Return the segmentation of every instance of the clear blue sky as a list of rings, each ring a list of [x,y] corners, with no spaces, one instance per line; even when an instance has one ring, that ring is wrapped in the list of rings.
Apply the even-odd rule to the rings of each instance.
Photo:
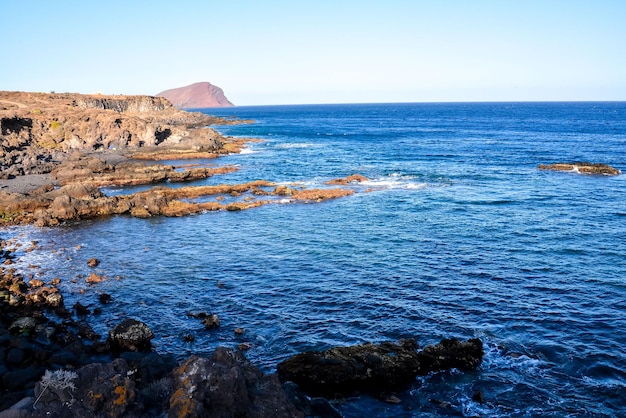
[[[576,100],[626,100],[626,0],[427,0],[205,1],[161,1],[105,0],[99,1],[5,0],[0,9],[0,90],[46,91],[117,94],[151,94],[205,80],[222,87],[229,99],[237,105],[310,103],[459,101]]]

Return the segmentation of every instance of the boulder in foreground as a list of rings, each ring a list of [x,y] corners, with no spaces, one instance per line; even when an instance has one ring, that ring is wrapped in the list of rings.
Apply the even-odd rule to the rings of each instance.
[[[265,375],[251,365],[241,353],[224,348],[217,348],[210,359],[196,356],[192,356],[173,372],[173,392],[169,402],[168,417],[233,417],[237,416],[258,417],[300,417],[304,415],[295,409],[288,399],[276,375]]]

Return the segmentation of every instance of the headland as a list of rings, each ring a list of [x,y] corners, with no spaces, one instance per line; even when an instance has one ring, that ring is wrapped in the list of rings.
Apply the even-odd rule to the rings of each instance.
[[[223,137],[209,125],[251,122],[211,117],[203,113],[178,110],[165,98],[148,96],[114,96],[12,92],[0,92],[0,225],[32,223],[42,226],[50,226],[69,221],[118,214],[126,214],[139,217],[160,216],[180,216],[218,210],[240,210],[261,206],[275,201],[272,197],[288,197],[290,202],[318,202],[351,194],[352,190],[346,188],[313,190],[276,184],[270,180],[261,180],[250,183],[207,187],[190,186],[180,189],[157,187],[141,193],[120,197],[107,196],[98,189],[105,186],[158,185],[175,182],[189,182],[235,171],[236,167],[208,163],[202,166],[155,164],[146,164],[151,161],[200,159],[210,161],[226,154],[238,153],[250,139]],[[188,199],[215,195],[216,201],[197,203]],[[225,205],[219,202],[224,194],[242,197]]]

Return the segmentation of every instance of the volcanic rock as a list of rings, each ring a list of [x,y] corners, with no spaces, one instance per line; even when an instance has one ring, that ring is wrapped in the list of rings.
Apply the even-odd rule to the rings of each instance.
[[[223,107],[230,107],[234,106],[225,96],[222,89],[208,82],[198,82],[188,86],[166,90],[157,94],[157,96],[167,98],[175,107],[183,109],[198,108]]]
[[[111,363],[99,364],[95,363],[84,366],[73,372],[61,371],[58,377],[46,380],[47,385],[40,381],[35,388],[35,395],[38,400],[34,409],[41,412],[33,416],[46,416],[46,411],[54,411],[50,416],[115,417],[138,416],[136,409],[141,406],[134,402],[138,395],[136,387],[127,363],[122,359],[115,359]]]
[[[151,347],[151,341],[154,337],[154,335],[150,328],[145,323],[132,319],[126,319],[109,332],[109,336],[107,341],[114,351],[150,351]]]
[[[583,174],[615,176],[621,174],[620,170],[607,164],[603,164],[584,162],[574,162],[570,163],[558,163],[546,165],[542,164],[537,167],[541,170],[566,171]]]
[[[409,385],[417,376],[453,368],[468,370],[476,367],[481,363],[483,354],[482,343],[478,338],[464,342],[456,340],[445,340],[434,346],[427,347],[418,354],[416,340],[409,339],[394,343],[386,342],[379,345],[367,344],[348,347],[337,347],[321,352],[307,352],[296,355],[278,364],[277,369],[280,378],[285,381],[292,381],[308,394],[332,398],[341,397],[363,392],[377,395]]]
[[[481,339],[475,338],[465,342],[454,339],[444,339],[438,344],[425,347],[418,355],[419,366],[418,369],[419,375],[425,375],[431,372],[437,371],[448,370],[454,368],[464,371],[472,370],[477,368],[481,364],[483,355],[483,345]]]
[[[307,352],[296,355],[278,364],[277,369],[280,378],[285,381],[292,381],[307,393],[313,396],[320,396],[332,398],[345,396],[361,392],[376,393],[407,385],[415,379],[419,371],[419,362],[417,354],[417,343],[413,340],[406,340],[399,343],[366,344],[348,347],[337,347],[321,352]]]
[[[358,174],[354,174],[343,178],[339,178],[327,181],[326,184],[333,185],[346,185],[352,183],[357,183],[364,182],[369,180],[368,178],[362,175]]]
[[[174,108],[165,98],[145,96],[113,96],[70,94],[55,94],[0,91],[0,103],[20,103],[16,108],[0,108],[0,179],[8,179],[27,174],[47,174],[61,162],[76,153],[117,151],[136,148],[178,146],[189,142],[202,141],[217,133],[205,127],[213,123],[220,123],[220,119],[200,113],[183,112]]]
[[[101,261],[96,258],[90,258],[87,262],[87,264],[88,266],[93,268],[97,267],[100,263],[100,262]]]
[[[217,348],[210,359],[192,356],[173,372],[174,380],[174,391],[170,399],[169,417],[231,417],[235,416],[258,417],[303,417],[302,413],[296,410],[287,397],[276,375],[265,375],[253,366],[249,362],[241,353],[225,348]]]

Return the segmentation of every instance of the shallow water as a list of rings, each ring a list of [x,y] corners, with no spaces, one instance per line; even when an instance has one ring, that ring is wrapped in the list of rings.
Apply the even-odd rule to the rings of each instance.
[[[218,127],[224,134],[262,138],[243,154],[224,157],[216,162],[240,166],[239,171],[195,184],[218,184],[261,179],[324,188],[323,181],[358,173],[371,180],[354,187],[355,195],[319,204],[275,204],[247,211],[210,213],[182,218],[141,219],[114,217],[50,229],[19,227],[0,232],[65,250],[55,254],[47,250],[23,254],[22,266],[41,265],[47,278],[61,277],[68,307],[77,300],[96,308],[98,292],[111,293],[114,302],[90,323],[102,334],[128,315],[146,322],[155,332],[157,350],[184,356],[190,353],[208,354],[218,345],[254,344],[247,356],[265,371],[273,371],[277,362],[304,350],[416,336],[422,346],[449,337],[480,337],[486,345],[486,359],[478,371],[470,373],[441,373],[419,379],[412,390],[398,394],[400,405],[390,405],[364,396],[337,403],[344,416],[529,416],[616,416],[626,410],[626,280],[626,177],[585,176],[572,173],[538,171],[538,164],[578,160],[607,163],[626,170],[626,103],[486,103],[287,106],[210,109],[210,113],[256,119],[257,124]],[[90,274],[86,259],[97,256],[103,262],[96,270],[111,279],[90,288],[77,276]],[[219,330],[207,331],[188,312],[216,312],[223,323]],[[471,400],[475,389],[484,392],[484,405]],[[194,334],[195,343],[181,342],[185,334]],[[243,336],[233,334],[237,326],[247,330]],[[449,408],[431,400],[449,402]]]

